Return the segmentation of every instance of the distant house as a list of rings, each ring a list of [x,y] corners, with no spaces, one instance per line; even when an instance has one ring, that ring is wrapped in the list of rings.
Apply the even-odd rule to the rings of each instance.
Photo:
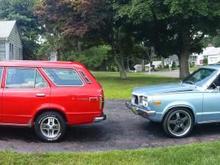
[[[142,69],[143,66],[141,64],[137,64],[134,66],[135,72],[139,72],[143,71],[143,67]]]
[[[162,61],[153,61],[151,65],[150,64],[150,63],[146,65],[145,64],[145,68],[149,68],[148,69],[153,66],[155,70],[156,69],[157,69],[161,67],[162,65]]]
[[[210,46],[208,47],[203,49],[203,52],[199,54],[195,54],[195,53],[191,55],[190,60],[190,62],[192,62],[196,65],[203,65],[204,58],[205,59],[209,60],[208,61],[208,64],[215,64],[220,62],[220,47],[216,47]]]
[[[16,23],[16,21],[0,21],[0,61],[7,60],[19,60],[23,59],[22,50],[22,44],[21,40]]]
[[[164,66],[167,66],[168,64],[168,66],[173,64],[174,62],[178,67],[179,63],[179,60],[177,55],[173,55],[169,56],[169,57],[164,59]]]
[[[150,70],[154,69],[158,69],[161,65],[162,67],[162,61],[153,61],[151,65],[151,67],[150,64],[148,64],[144,65],[145,68],[143,69],[143,65],[141,64],[137,64],[134,66],[135,70],[135,72],[142,72],[144,70],[145,71],[149,71],[150,68],[152,69]]]

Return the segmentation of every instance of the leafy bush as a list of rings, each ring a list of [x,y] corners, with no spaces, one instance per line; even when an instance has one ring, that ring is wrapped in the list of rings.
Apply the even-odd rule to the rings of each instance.
[[[177,67],[175,60],[174,62],[173,60],[172,67],[171,66],[172,70],[175,70]]]
[[[204,58],[203,63],[204,65],[208,65],[208,58]]]
[[[106,45],[100,45],[102,46],[98,46],[92,47],[81,52],[72,52],[71,55],[66,55],[66,59],[64,60],[73,61],[78,61],[82,63],[88,67],[89,69],[96,70],[107,70],[107,68],[109,65],[109,61],[111,61],[110,54],[109,56],[110,47]]]
[[[195,62],[191,62],[190,65],[191,68],[195,67]]]

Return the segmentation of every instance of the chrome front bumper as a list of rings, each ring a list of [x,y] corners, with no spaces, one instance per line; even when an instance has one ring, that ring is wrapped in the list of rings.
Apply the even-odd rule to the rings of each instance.
[[[127,102],[125,103],[127,107],[127,108],[131,110],[134,114],[139,115],[145,118],[149,118],[147,117],[152,116],[156,114],[156,112],[151,110],[147,110],[139,107],[135,105],[131,104],[131,102]]]
[[[94,122],[99,122],[103,121],[107,119],[107,117],[104,113],[103,115],[99,117],[95,117]]]

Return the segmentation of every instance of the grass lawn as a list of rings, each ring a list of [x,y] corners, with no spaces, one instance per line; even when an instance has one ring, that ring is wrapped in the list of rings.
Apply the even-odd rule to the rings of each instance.
[[[138,87],[146,85],[151,85],[163,83],[168,83],[178,81],[178,79],[173,78],[161,77],[150,75],[143,73],[129,73],[128,75],[128,79],[126,80],[121,80],[119,76],[119,73],[115,72],[93,72],[94,75],[102,85],[104,89],[105,93],[105,97],[108,99],[129,99],[131,95],[132,90],[134,87]]]
[[[54,164],[59,165],[93,165],[139,165],[183,165],[187,164],[204,165],[208,164],[210,165],[215,164],[219,164],[220,160],[220,142],[208,142],[210,143],[205,143],[186,145],[173,147],[163,148],[144,149],[140,150],[120,151],[101,152],[87,153],[53,153],[37,154],[23,153],[4,152],[0,152],[0,164],[3,165],[13,164],[32,165],[40,165],[46,164],[50,165]]]

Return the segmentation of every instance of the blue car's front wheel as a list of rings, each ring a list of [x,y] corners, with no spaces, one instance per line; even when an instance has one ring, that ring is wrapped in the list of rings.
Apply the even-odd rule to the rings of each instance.
[[[179,138],[187,136],[192,130],[193,128],[193,117],[192,112],[185,108],[175,108],[168,112],[163,121],[163,128],[164,130],[169,136]]]

